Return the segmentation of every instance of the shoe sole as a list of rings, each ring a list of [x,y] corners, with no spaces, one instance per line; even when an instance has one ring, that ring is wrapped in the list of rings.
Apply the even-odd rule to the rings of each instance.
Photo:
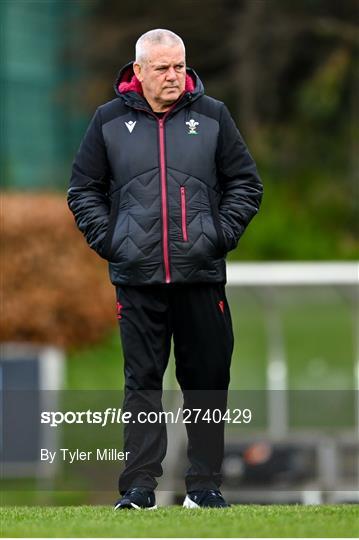
[[[215,507],[211,507],[207,506],[208,507],[202,506],[201,506],[196,503],[187,495],[183,503],[183,507],[191,509],[195,509],[212,508],[225,508],[230,507],[230,505],[226,506],[218,507],[220,506]]]
[[[193,509],[197,509],[202,508],[196,503],[187,495],[184,500],[183,505],[183,507]]]
[[[141,507],[137,505],[134,503],[130,503],[130,506],[124,506],[119,503],[119,504],[114,507],[114,510],[123,509],[128,509],[130,510],[132,508],[136,510],[153,510],[157,509],[157,505],[155,505],[151,507]]]

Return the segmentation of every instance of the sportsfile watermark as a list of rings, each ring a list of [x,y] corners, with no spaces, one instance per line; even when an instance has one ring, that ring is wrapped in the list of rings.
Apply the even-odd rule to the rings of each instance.
[[[213,409],[209,408],[204,409],[200,408],[185,408],[179,407],[174,411],[140,411],[134,414],[129,411],[124,411],[120,408],[108,408],[103,411],[93,411],[89,409],[85,411],[42,411],[40,415],[41,419],[41,424],[46,424],[52,427],[57,427],[63,424],[94,424],[104,427],[110,424],[128,424],[132,423],[147,424],[177,424],[181,423],[186,424],[195,424],[200,422],[215,423],[248,424],[252,421],[253,415],[252,410],[248,408],[242,409],[238,408],[222,410],[218,408]]]
[[[36,484],[44,491],[56,484],[56,489],[66,491],[112,491],[116,488],[118,477],[124,467],[137,459],[139,448],[137,442],[145,438],[153,442],[154,448],[161,439],[168,462],[163,463],[165,472],[158,489],[173,490],[173,481],[182,482],[189,465],[187,455],[188,433],[195,433],[208,452],[221,437],[220,427],[224,429],[223,489],[263,489],[304,491],[307,486],[317,485],[326,490],[351,492],[357,490],[359,449],[356,412],[358,403],[358,393],[352,390],[334,391],[291,391],[233,390],[227,393],[222,391],[185,391],[183,395],[180,390],[122,392],[116,390],[66,391],[2,390],[1,395],[1,458],[2,480],[6,481],[6,489],[23,491],[31,488],[27,478],[47,479]],[[136,431],[136,444],[128,445],[126,436]]]

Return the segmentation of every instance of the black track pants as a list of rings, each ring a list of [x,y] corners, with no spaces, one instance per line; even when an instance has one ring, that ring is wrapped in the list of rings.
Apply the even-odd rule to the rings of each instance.
[[[140,286],[122,286],[116,288],[118,313],[125,364],[125,391],[124,410],[132,412],[134,419],[139,412],[162,411],[162,381],[168,362],[173,334],[176,375],[184,397],[184,408],[216,409],[225,410],[227,402],[227,391],[229,383],[231,357],[233,349],[233,335],[231,317],[223,283],[211,284],[183,284]],[[124,470],[119,479],[119,488],[121,492],[133,487],[145,487],[151,490],[158,486],[155,478],[162,475],[161,463],[166,453],[167,440],[165,423],[130,423],[125,425],[125,451],[130,453]],[[188,438],[188,456],[190,463],[186,476],[187,491],[199,489],[217,489],[221,481],[220,470],[223,458],[224,440],[224,424],[197,420],[197,423],[186,423]]]

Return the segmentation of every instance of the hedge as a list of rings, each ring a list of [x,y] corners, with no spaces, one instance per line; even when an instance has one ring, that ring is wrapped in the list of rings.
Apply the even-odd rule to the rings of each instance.
[[[31,194],[3,193],[1,197],[2,252],[1,263],[1,300],[2,322],[0,333],[0,341],[26,341],[44,344],[49,343],[65,347],[99,341],[117,323],[115,307],[115,291],[109,280],[106,261],[101,260],[87,245],[81,234],[77,229],[72,215],[67,206],[65,194]]]

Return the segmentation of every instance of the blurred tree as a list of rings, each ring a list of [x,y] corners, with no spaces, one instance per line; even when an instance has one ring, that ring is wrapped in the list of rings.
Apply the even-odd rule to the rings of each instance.
[[[152,28],[159,27],[169,28],[181,35],[186,43],[188,64],[196,69],[205,83],[207,92],[229,102],[240,119],[242,128],[248,133],[269,120],[282,121],[284,114],[293,111],[298,89],[336,49],[347,48],[351,64],[358,41],[355,22],[358,12],[357,3],[351,0],[341,3],[331,0],[293,0],[289,3],[285,0],[205,0],[179,0],[168,7],[164,0],[149,3],[144,0],[136,0],[124,6],[115,0],[88,0],[82,21],[74,21],[73,31],[78,31],[80,26],[81,40],[73,52],[79,64],[86,66],[86,87],[83,91],[83,107],[93,107],[103,100],[113,97],[112,82],[119,67],[134,58],[134,44],[139,35]]]
[[[225,88],[229,86],[229,81],[225,84],[220,84],[228,77],[229,55],[228,37],[232,31],[231,13],[232,0],[209,0],[205,2],[198,0],[180,0],[171,4],[170,9],[166,1],[158,1],[150,3],[144,0],[135,0],[126,4],[113,0],[88,0],[82,19],[73,22],[72,31],[77,33],[80,29],[79,41],[72,52],[78,64],[86,66],[86,87],[82,89],[84,108],[94,107],[99,101],[113,98],[112,83],[119,68],[134,58],[134,45],[138,37],[148,30],[158,27],[169,28],[181,35],[186,44],[188,63],[198,71],[200,75],[214,91],[217,85]]]

